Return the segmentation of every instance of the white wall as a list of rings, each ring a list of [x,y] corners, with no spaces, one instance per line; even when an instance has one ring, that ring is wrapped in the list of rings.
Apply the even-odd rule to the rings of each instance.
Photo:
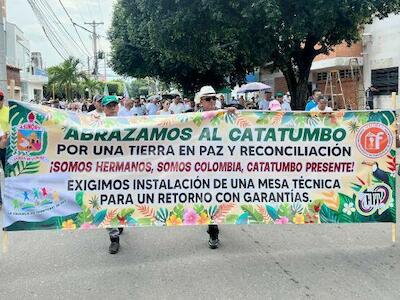
[[[400,15],[390,15],[389,17],[382,20],[376,19],[371,25],[366,25],[363,36],[364,76],[364,83],[366,89],[371,85],[371,70],[385,68],[396,67],[400,67]],[[375,106],[377,108],[391,108],[391,96],[381,96],[376,97]],[[400,79],[399,81],[399,88],[400,86]]]

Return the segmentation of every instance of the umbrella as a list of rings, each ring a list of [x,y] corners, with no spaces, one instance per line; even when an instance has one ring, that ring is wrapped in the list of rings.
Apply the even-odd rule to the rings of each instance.
[[[260,82],[253,82],[241,86],[238,90],[237,93],[246,93],[259,91],[266,90],[271,88],[271,86],[264,84]]]

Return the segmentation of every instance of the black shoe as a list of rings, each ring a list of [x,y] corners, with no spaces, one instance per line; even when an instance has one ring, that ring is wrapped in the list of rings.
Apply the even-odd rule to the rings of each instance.
[[[119,243],[119,239],[113,239],[112,238],[111,243],[109,247],[109,252],[110,254],[114,254],[118,253],[120,245]]]
[[[119,227],[118,230],[119,230],[119,234],[120,236],[123,232],[124,228],[123,227]]]
[[[215,235],[211,236],[210,234],[210,238],[208,244],[209,244],[209,248],[212,249],[217,249],[219,246],[219,242],[218,235]]]

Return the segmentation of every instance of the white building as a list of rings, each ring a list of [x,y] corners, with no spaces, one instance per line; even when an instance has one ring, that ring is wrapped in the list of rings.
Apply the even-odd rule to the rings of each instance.
[[[30,47],[29,42],[25,37],[22,31],[14,24],[7,22],[6,25],[6,61],[7,65],[20,69],[20,78],[21,80],[20,87],[15,87],[14,98],[26,101],[34,99],[43,99],[43,85],[48,83],[48,77],[43,68],[41,55],[36,52],[35,54],[30,52]]]
[[[399,92],[400,88],[399,72],[400,62],[400,15],[390,15],[389,17],[381,20],[377,19],[370,25],[365,26],[363,37],[363,49],[364,63],[363,68],[364,80],[364,84],[366,88],[372,85],[378,89],[377,95],[375,97],[375,107],[380,108],[392,108],[391,95],[392,92]]]

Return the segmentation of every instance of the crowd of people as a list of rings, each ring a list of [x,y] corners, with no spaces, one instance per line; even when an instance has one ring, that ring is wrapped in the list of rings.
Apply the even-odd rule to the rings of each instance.
[[[156,96],[151,97],[147,99],[137,97],[133,99],[129,98],[118,98],[119,102],[119,111],[117,116],[129,117],[130,116],[157,115],[166,115],[190,112],[201,111],[202,107],[198,95],[193,99],[186,97],[182,98],[178,95],[171,99],[163,98]],[[247,99],[242,95],[238,98],[233,97],[227,100],[223,94],[216,94],[215,101],[215,109],[223,109],[229,107],[234,107],[239,110],[246,109],[254,109],[264,111],[292,111],[290,93],[277,92],[274,96],[268,91],[262,93],[258,93],[253,97]],[[101,100],[105,96],[97,95],[91,100],[80,101],[76,99],[69,104],[64,101],[54,100],[47,101],[42,104],[54,107],[60,109],[65,109],[71,111],[90,114],[94,114],[100,116],[104,115]],[[329,112],[334,111],[328,105],[328,99],[324,96],[320,90],[316,89],[309,98],[304,109],[306,111],[318,111]],[[205,86],[203,90],[214,90],[211,86]]]

